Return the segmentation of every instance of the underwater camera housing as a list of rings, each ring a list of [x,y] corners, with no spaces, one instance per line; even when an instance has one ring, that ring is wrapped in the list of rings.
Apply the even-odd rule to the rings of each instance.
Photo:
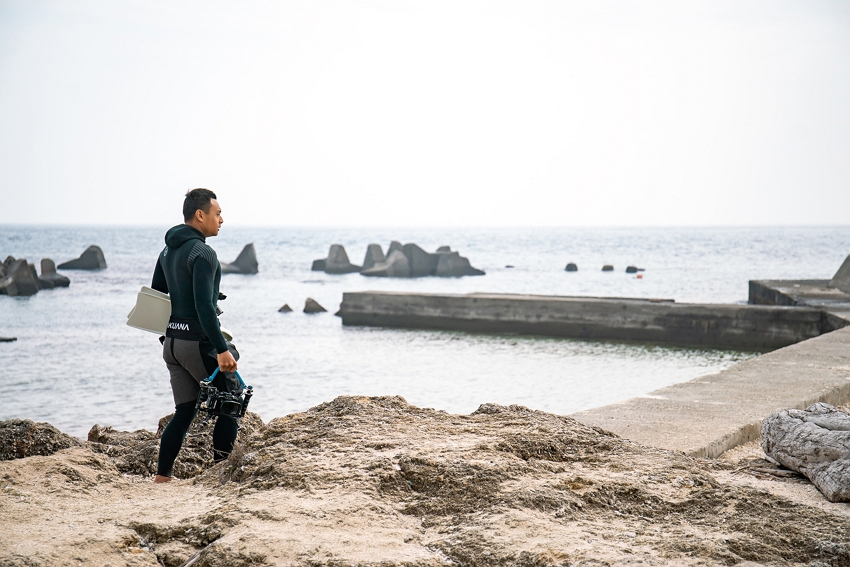
[[[246,386],[237,370],[235,374],[243,389],[243,394],[221,391],[211,383],[220,370],[216,369],[210,377],[200,383],[200,391],[196,406],[196,412],[206,412],[205,422],[215,416],[224,416],[237,420],[244,416],[253,393],[253,387]]]

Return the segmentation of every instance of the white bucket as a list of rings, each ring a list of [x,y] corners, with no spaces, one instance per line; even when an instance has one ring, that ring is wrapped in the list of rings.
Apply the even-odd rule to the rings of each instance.
[[[143,286],[137,296],[136,304],[128,315],[127,325],[142,330],[164,336],[171,316],[171,303],[168,294],[163,293],[146,286]],[[222,334],[227,341],[231,341],[233,337],[232,333],[221,327]]]

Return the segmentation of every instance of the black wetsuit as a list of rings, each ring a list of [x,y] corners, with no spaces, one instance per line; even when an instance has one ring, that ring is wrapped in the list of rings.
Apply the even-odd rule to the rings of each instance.
[[[151,284],[152,288],[170,295],[172,314],[163,344],[163,355],[170,372],[175,405],[175,414],[162,434],[158,464],[158,474],[170,477],[174,463],[194,416],[200,381],[209,376],[218,366],[217,355],[228,351],[228,344],[221,332],[217,314],[221,270],[215,251],[206,244],[203,234],[193,227],[184,224],[170,228],[165,237],[166,246],[159,255]],[[213,434],[214,460],[225,459],[232,449],[237,434],[237,423],[231,418],[222,416],[217,419]]]

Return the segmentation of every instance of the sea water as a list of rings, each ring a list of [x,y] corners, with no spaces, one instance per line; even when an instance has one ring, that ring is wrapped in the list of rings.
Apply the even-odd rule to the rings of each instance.
[[[240,354],[239,371],[256,390],[250,407],[265,419],[300,411],[340,395],[402,395],[412,404],[458,413],[472,412],[482,403],[516,404],[560,414],[608,404],[726,368],[758,353],[520,336],[342,326],[335,315],[345,291],[380,290],[451,293],[490,292],[669,298],[680,302],[745,303],[748,279],[829,279],[850,251],[850,227],[786,228],[484,229],[365,229],[247,228],[224,225],[220,236],[208,239],[222,261],[233,261],[245,243],[255,243],[260,274],[222,276],[222,325],[233,331]],[[82,437],[94,423],[124,429],[155,428],[158,419],[174,409],[158,336],[124,325],[140,287],[149,283],[166,228],[0,226],[0,253],[35,262],[48,256],[58,263],[77,257],[91,243],[102,247],[109,267],[101,271],[65,271],[72,285],[24,298],[0,296],[0,336],[16,336],[17,342],[1,344],[4,401],[0,406],[0,420],[17,417],[50,422],[65,431]],[[310,271],[312,260],[324,257],[330,244],[344,244],[352,262],[361,263],[369,242],[387,248],[390,241],[415,242],[429,251],[448,244],[486,272],[486,276],[459,278],[377,279],[354,274],[332,275]],[[330,312],[311,316],[300,312],[309,296]],[[645,268],[641,278],[624,272],[627,264]],[[296,311],[287,315],[277,311],[286,302]],[[568,261],[577,263],[579,272],[564,272]],[[601,272],[603,264],[613,264],[614,272]]]

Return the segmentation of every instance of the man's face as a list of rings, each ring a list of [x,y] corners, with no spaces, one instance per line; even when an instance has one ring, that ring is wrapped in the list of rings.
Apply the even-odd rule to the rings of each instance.
[[[196,217],[195,217],[197,228],[207,237],[218,235],[220,227],[223,222],[221,214],[221,208],[216,199],[211,199],[209,209],[206,213],[201,210],[196,211]]]

